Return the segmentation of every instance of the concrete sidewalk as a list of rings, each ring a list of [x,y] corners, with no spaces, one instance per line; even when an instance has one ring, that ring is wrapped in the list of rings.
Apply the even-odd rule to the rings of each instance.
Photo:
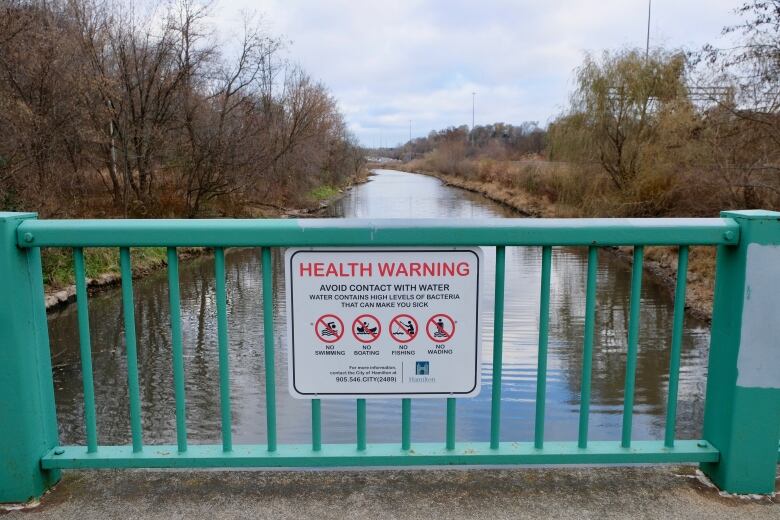
[[[65,519],[154,518],[166,519],[193,518],[367,519],[403,518],[422,519],[451,519],[482,518],[487,519],[546,518],[596,519],[627,518],[689,519],[693,518],[780,519],[780,496],[753,498],[723,496],[698,478],[693,467],[656,466],[640,467],[555,468],[338,471],[76,471],[66,472],[61,483],[34,509],[0,513],[5,518]]]

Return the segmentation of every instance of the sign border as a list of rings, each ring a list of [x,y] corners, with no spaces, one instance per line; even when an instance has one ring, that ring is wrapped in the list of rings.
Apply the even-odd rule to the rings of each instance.
[[[428,398],[460,396],[465,397],[475,397],[479,392],[481,385],[481,371],[480,362],[482,349],[480,319],[482,304],[481,284],[483,275],[483,253],[481,247],[443,247],[439,248],[389,247],[330,248],[310,247],[295,247],[286,249],[284,261],[287,315],[288,385],[291,396],[298,399],[335,398],[387,398],[394,399],[406,397],[424,397]],[[294,308],[293,302],[294,284],[292,273],[292,262],[295,255],[304,252],[331,253],[348,253],[361,252],[374,253],[388,252],[433,253],[447,251],[472,253],[476,259],[476,295],[475,326],[474,383],[469,390],[458,392],[327,392],[320,393],[312,392],[302,392],[296,387],[294,366],[295,361]]]

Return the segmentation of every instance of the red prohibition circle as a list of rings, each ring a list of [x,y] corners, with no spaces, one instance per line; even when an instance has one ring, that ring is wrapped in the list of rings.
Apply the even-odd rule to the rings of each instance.
[[[382,330],[380,321],[375,316],[368,314],[362,314],[353,320],[352,329],[352,333],[356,340],[365,344],[372,343],[378,339]],[[372,328],[370,323],[366,322],[365,323],[368,323],[368,327],[364,327],[364,320],[366,318],[373,320],[376,326]],[[365,328],[368,330],[363,330]]]
[[[317,319],[314,325],[315,333],[318,339],[327,343],[333,343],[341,339],[344,333],[344,328],[343,321],[338,316],[331,314],[326,314]],[[338,326],[334,328],[334,320],[338,322]]]
[[[408,314],[399,314],[392,319],[389,327],[390,334],[401,343],[406,343],[410,342],[416,338],[419,332],[419,328],[417,320],[412,316]],[[413,324],[412,331],[410,333],[408,324],[403,323],[402,319],[405,319]],[[400,329],[400,334],[392,330],[394,326]]]
[[[426,334],[431,340],[437,343],[442,343],[453,338],[455,331],[455,323],[453,319],[446,314],[435,314],[426,322]],[[451,327],[451,331],[447,334],[447,322],[449,322],[449,326]],[[432,324],[435,332],[432,335],[431,328]],[[440,336],[436,337],[436,334],[444,334],[444,337]],[[441,326],[438,322],[439,319],[441,322]]]

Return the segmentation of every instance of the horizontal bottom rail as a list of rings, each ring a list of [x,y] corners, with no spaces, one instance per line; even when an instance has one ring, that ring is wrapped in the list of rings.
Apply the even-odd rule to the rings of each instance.
[[[133,453],[132,446],[100,446],[96,453],[87,453],[85,446],[58,447],[48,452],[42,459],[43,469],[118,468],[194,468],[227,467],[307,467],[376,466],[455,465],[541,464],[590,464],[715,462],[719,461],[719,451],[706,441],[680,440],[671,448],[665,447],[663,441],[635,441],[630,448],[622,448],[619,441],[590,442],[587,448],[578,448],[577,442],[547,442],[542,449],[536,449],[532,443],[501,443],[498,449],[491,449],[489,443],[459,443],[454,450],[447,450],[443,443],[419,443],[404,452],[398,444],[370,444],[365,451],[358,451],[353,444],[323,444],[320,451],[313,451],[309,445],[279,445],[275,452],[268,452],[266,445],[236,445],[231,452],[224,452],[222,445],[190,445],[185,453],[179,453],[175,445],[145,446],[143,452]]]

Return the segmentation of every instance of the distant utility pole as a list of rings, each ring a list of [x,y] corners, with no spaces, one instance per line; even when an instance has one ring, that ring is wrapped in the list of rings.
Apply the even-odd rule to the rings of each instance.
[[[476,92],[472,92],[472,118],[471,133],[470,131],[471,136],[470,141],[474,142],[473,141],[473,132],[475,125],[475,100]]]
[[[413,121],[409,120],[409,155],[408,159],[411,160],[412,158],[412,122]]]
[[[472,92],[472,123],[471,127],[473,131],[473,129],[475,124],[475,100],[476,92]]]
[[[651,11],[651,6],[652,0],[648,0],[648,11],[647,22],[646,45],[646,55],[645,57],[646,63],[649,58],[649,53],[650,33]]]

